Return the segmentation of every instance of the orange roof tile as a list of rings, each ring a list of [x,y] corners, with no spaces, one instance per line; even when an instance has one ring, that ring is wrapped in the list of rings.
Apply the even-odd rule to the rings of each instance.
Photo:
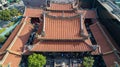
[[[11,49],[11,50],[19,52],[20,51],[21,53],[22,49],[20,48],[24,48],[23,47],[26,43],[32,30],[31,28],[33,27],[28,23],[28,24],[24,26],[26,26],[22,31],[22,33],[17,37],[19,37],[14,44],[15,44]],[[18,47],[18,45],[19,45],[19,46]]]
[[[103,34],[99,28],[96,23],[93,25],[91,25],[91,30],[95,38],[95,39],[99,45],[100,45],[102,49],[101,48],[102,53],[107,52],[112,50],[112,49],[109,45],[109,44],[106,40]],[[105,48],[105,49],[104,50],[104,48]]]
[[[20,28],[22,24],[23,23],[20,23],[20,25],[19,23],[13,31],[13,33],[11,33],[11,34],[4,44],[1,48],[0,51],[1,52],[5,51],[13,40]],[[23,20],[24,22],[24,17],[21,21],[22,22]]]
[[[46,17],[45,20],[46,20],[45,25],[45,36],[40,38],[53,39],[79,39],[80,37],[80,19],[78,18],[64,19],[56,19],[48,17]]]
[[[59,4],[51,3],[49,8],[47,9],[54,10],[72,10],[72,5],[70,4]]]
[[[87,43],[77,41],[73,42],[66,42],[56,41],[58,42],[54,41],[55,42],[51,41],[43,41],[45,42],[40,42],[34,45],[34,46],[31,51],[35,51],[46,52],[83,52],[90,51],[93,49],[89,46],[91,45],[85,44]]]
[[[39,8],[35,9],[37,8],[26,8],[23,16],[32,17],[40,17],[43,11],[42,9],[37,9]]]
[[[55,19],[48,17],[46,17],[45,20],[46,20],[45,27],[45,37],[42,38],[58,39],[66,39],[66,38],[70,39],[74,39],[81,38],[80,35],[80,18],[72,18],[68,20],[69,19]],[[63,41],[56,41],[52,42],[54,41],[48,42],[50,41],[45,41],[38,43],[33,47],[32,51],[51,52],[49,51],[58,52],[69,52],[67,51],[72,52],[79,52],[92,51],[93,49],[91,47],[91,43],[89,39],[88,39],[83,42],[84,41],[74,41],[76,42],[70,41],[72,42],[66,41],[67,42]],[[22,31],[18,37],[14,44],[10,50],[20,53],[22,53],[22,49],[25,44],[27,41],[29,36],[32,29],[32,26],[28,23],[27,23]],[[11,63],[11,67],[15,67],[19,65],[21,58],[22,57],[14,54],[9,53],[3,64],[5,65],[9,63]],[[24,15],[24,16],[31,17],[40,17],[41,13],[42,15],[43,10],[40,9],[26,8]],[[53,10],[72,10],[72,5],[70,4],[51,4],[51,5],[50,9]],[[65,13],[64,16],[72,16],[76,13]],[[54,14],[56,16],[61,16],[62,13],[58,13],[60,12],[56,13],[58,14],[50,13],[52,15]],[[86,34],[87,32],[85,27],[85,29],[84,28]],[[31,19],[27,19],[28,22]]]
[[[3,52],[4,53],[9,46],[10,44],[13,40],[19,30],[21,26],[23,21],[24,21],[24,17],[21,21],[22,22],[18,25],[16,27],[13,31],[13,33],[11,33],[11,34],[4,44],[3,45],[0,50],[1,54]],[[0,60],[2,60],[5,55],[6,54],[2,54],[1,56],[0,54]]]
[[[114,53],[111,53],[107,55],[102,56],[104,57],[103,58],[105,62],[107,67],[114,67],[115,63],[114,64],[115,60],[117,63],[118,59]]]
[[[97,24],[96,23],[92,25],[90,26],[92,27],[90,27],[93,34],[95,38],[95,39],[97,42],[101,47],[101,49],[102,53],[106,53],[107,52],[113,51],[113,50],[110,46],[110,45],[101,31]],[[114,65],[114,61],[118,61],[118,59],[116,55],[112,52],[113,53],[106,54],[108,55],[103,55],[103,58],[107,66],[108,67],[110,67]]]
[[[22,49],[23,47],[27,41],[29,37],[31,30],[32,32],[32,28],[33,28],[31,24],[27,23],[25,24],[27,25],[25,25],[23,30],[22,30],[20,34],[17,38],[15,42],[11,48],[8,50],[11,50],[15,52],[22,53]],[[10,63],[10,66],[13,67],[18,67],[21,60],[21,56],[19,56],[15,54],[8,53],[8,55],[5,60],[3,64],[4,65],[6,65]],[[30,20],[29,17],[26,22]]]
[[[18,67],[20,63],[21,59],[21,56],[16,55],[14,54],[10,54],[10,52],[5,60],[5,63],[4,61],[3,66],[6,65],[10,64],[10,67]]]

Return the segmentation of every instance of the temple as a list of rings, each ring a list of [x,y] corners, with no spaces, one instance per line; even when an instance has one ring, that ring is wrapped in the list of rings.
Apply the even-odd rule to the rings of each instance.
[[[36,3],[36,4],[32,4],[31,1],[23,0],[26,6],[22,21],[21,22],[14,30],[12,34],[9,37],[2,48],[0,49],[1,53],[0,58],[1,59],[0,64],[2,64],[4,66],[8,64],[11,67],[15,67],[19,66],[20,62],[24,62],[21,60],[23,56],[27,56],[33,53],[41,53],[47,56],[54,58],[56,61],[57,63],[57,58],[65,57],[66,56],[68,58],[82,58],[85,56],[94,56],[94,57],[98,56],[102,57],[103,66],[105,67],[109,67],[117,65],[120,61],[119,52],[119,47],[113,39],[106,28],[103,24],[101,24],[99,12],[99,8],[97,9],[81,9],[84,8],[92,8],[96,5],[90,5],[88,2],[84,2],[83,0],[57,0],[42,0],[40,1],[44,3],[40,4],[37,4],[40,0],[37,0],[32,3]],[[57,67],[57,64],[54,63],[53,66],[49,66],[52,67]],[[68,67],[72,67],[72,65],[68,64],[67,63]],[[98,4],[102,3],[97,1],[94,3],[100,3]],[[35,8],[34,8],[35,6],[40,6]],[[34,6],[34,7],[29,6],[31,5]],[[105,63],[107,65],[104,65],[104,61]],[[100,65],[99,63],[98,61],[98,65]]]
[[[98,54],[101,52],[99,51],[97,51],[100,47],[96,44],[93,45],[90,40],[87,30],[85,26],[85,19],[90,18],[95,18],[95,16],[93,17],[92,15],[90,16],[85,15],[86,12],[93,12],[95,11],[90,11],[78,10],[78,2],[75,3],[77,4],[71,3],[68,4],[64,3],[65,4],[59,3],[60,4],[54,3],[49,3],[48,1],[48,5],[45,10],[40,9],[41,12],[42,10],[41,14],[38,13],[41,16],[37,17],[37,13],[35,17],[40,19],[41,20],[37,23],[39,26],[35,38],[34,42],[33,44],[28,44],[29,47],[29,45],[33,48],[30,49],[30,51],[35,52],[88,52],[93,53],[91,52]],[[31,8],[27,8],[27,13],[30,12]],[[33,16],[34,15],[30,16],[28,17],[33,17]],[[27,16],[27,14],[23,15],[26,16]],[[29,13],[28,15],[30,15]]]

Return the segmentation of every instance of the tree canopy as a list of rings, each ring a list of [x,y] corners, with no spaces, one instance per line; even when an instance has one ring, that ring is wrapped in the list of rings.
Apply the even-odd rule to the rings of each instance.
[[[5,41],[6,37],[2,36],[0,36],[0,43],[3,43]]]
[[[28,67],[43,67],[46,63],[46,57],[40,54],[36,54],[34,53],[28,57]]]
[[[0,13],[0,19],[3,20],[10,20],[11,19],[10,10],[2,10]]]
[[[84,67],[92,67],[94,63],[94,58],[92,57],[84,57],[83,63]]]
[[[17,9],[13,8],[14,9],[7,9],[0,11],[0,20],[4,20],[7,21],[11,19],[12,17],[17,16],[18,16],[19,12]]]
[[[14,17],[15,16],[17,16],[19,12],[18,11],[18,10],[14,8],[15,9],[10,9],[11,13],[10,11],[10,15]]]

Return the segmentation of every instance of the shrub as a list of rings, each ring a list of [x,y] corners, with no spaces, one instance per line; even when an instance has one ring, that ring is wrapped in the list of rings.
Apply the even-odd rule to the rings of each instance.
[[[0,36],[0,43],[3,43],[6,39],[6,37],[2,36]]]
[[[11,34],[9,33],[7,33],[6,32],[5,37],[7,37]]]
[[[2,10],[0,13],[0,20],[5,20],[6,21],[11,19],[10,10]]]
[[[1,30],[0,28],[0,34],[6,30],[6,28],[2,28]]]
[[[18,12],[19,13],[17,9],[13,8],[15,9],[10,9],[11,13],[10,11],[10,15],[14,17],[14,16],[18,16]]]
[[[92,67],[94,63],[94,61],[93,57],[84,57],[83,64],[84,67]]]
[[[31,55],[28,57],[28,67],[43,67],[46,63],[46,57],[40,54],[35,54],[35,53]]]

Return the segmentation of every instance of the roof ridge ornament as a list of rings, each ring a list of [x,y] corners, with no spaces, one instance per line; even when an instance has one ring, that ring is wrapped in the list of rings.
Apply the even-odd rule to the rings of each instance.
[[[74,9],[78,9],[79,1],[80,0],[75,0],[72,4],[72,8]]]
[[[45,19],[46,13],[44,10],[43,15],[43,29],[41,33],[42,38],[44,35],[45,37],[45,21],[46,23]]]
[[[66,19],[77,18],[78,16],[78,19],[80,15],[78,14],[74,16],[70,16],[66,17],[64,15],[64,11],[62,15],[63,16],[53,16],[46,13],[46,16],[50,18],[59,19]]]
[[[50,7],[51,5],[51,1],[49,0],[47,0],[47,7]]]
[[[97,50],[95,49],[99,48],[99,45],[92,45],[93,50]]]

